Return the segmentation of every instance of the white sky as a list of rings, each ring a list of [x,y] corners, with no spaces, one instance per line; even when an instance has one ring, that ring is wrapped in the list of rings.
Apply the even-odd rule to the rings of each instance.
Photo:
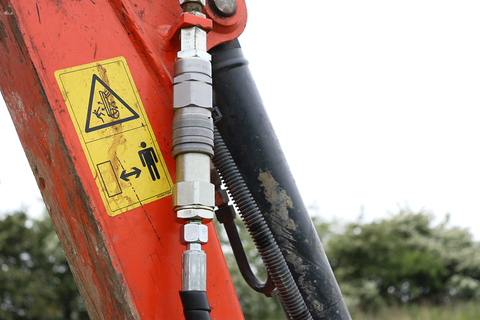
[[[320,1],[261,1],[247,0],[249,15],[247,28],[240,40],[265,104],[306,204],[316,203],[322,216],[354,221],[363,206],[365,218],[370,219],[385,216],[387,211],[398,212],[398,207],[407,204],[414,210],[424,208],[441,217],[450,211],[452,224],[469,227],[480,239],[480,1],[411,0],[395,1]],[[11,210],[23,204],[38,212],[39,192],[5,107],[0,105],[1,162],[0,169],[0,212]]]
[[[442,217],[447,212],[452,213],[452,224],[470,227],[480,238],[480,1],[409,0],[395,1],[318,1],[247,1],[249,17],[246,31],[240,40],[276,131],[306,204],[317,203],[321,214],[352,220],[357,217],[363,204],[366,218],[382,217],[389,211],[395,212],[407,203],[414,210],[427,209]]]

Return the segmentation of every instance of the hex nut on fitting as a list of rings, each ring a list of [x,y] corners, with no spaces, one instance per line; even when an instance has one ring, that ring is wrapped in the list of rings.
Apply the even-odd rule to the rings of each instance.
[[[198,27],[188,27],[180,30],[181,47],[181,51],[197,50],[202,51],[207,51],[207,35],[206,31]]]
[[[201,81],[184,81],[174,85],[174,100],[173,107],[176,109],[184,107],[192,106],[196,106],[204,108],[211,109],[212,107],[212,86],[208,83]]]
[[[188,27],[180,30],[181,50],[177,54],[177,59],[198,58],[210,61],[212,56],[207,52],[207,35],[206,31],[198,27]]]
[[[178,210],[182,207],[189,207],[198,205],[212,208],[213,209],[215,205],[214,201],[215,195],[214,185],[208,182],[202,181],[183,181],[175,183],[173,190],[174,210],[177,209]]]
[[[182,231],[181,242],[182,244],[193,243],[207,243],[208,241],[208,228],[206,225],[199,223],[188,223],[184,225],[183,224]]]
[[[181,219],[198,219],[213,220],[214,216],[214,212],[213,209],[191,208],[187,208],[189,209],[179,209],[176,213],[176,219],[179,223]]]

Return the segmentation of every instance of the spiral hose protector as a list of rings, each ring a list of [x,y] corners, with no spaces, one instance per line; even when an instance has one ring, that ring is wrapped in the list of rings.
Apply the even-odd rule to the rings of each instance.
[[[256,204],[226,146],[217,129],[215,127],[214,132],[214,153],[213,162],[229,191],[244,223],[253,240],[266,268],[272,279],[278,291],[281,300],[290,319],[295,320],[313,319],[303,299],[293,278],[282,254],[270,230]]]

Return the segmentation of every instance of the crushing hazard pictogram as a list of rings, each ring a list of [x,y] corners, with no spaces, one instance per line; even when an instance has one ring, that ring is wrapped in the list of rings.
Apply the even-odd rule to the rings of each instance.
[[[92,81],[89,101],[85,128],[85,132],[90,132],[139,118],[139,115],[119,96],[105,83],[95,74],[92,77]]]
[[[87,160],[108,214],[114,216],[172,194],[172,182],[161,152],[124,57],[119,57],[98,62],[56,71],[55,75],[77,133],[85,152]]]

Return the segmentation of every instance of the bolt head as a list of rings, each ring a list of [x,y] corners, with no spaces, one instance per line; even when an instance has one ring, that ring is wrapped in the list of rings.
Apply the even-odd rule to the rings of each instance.
[[[237,5],[236,0],[213,0],[213,3],[216,10],[222,15],[226,17],[232,16],[236,11],[237,7]]]

